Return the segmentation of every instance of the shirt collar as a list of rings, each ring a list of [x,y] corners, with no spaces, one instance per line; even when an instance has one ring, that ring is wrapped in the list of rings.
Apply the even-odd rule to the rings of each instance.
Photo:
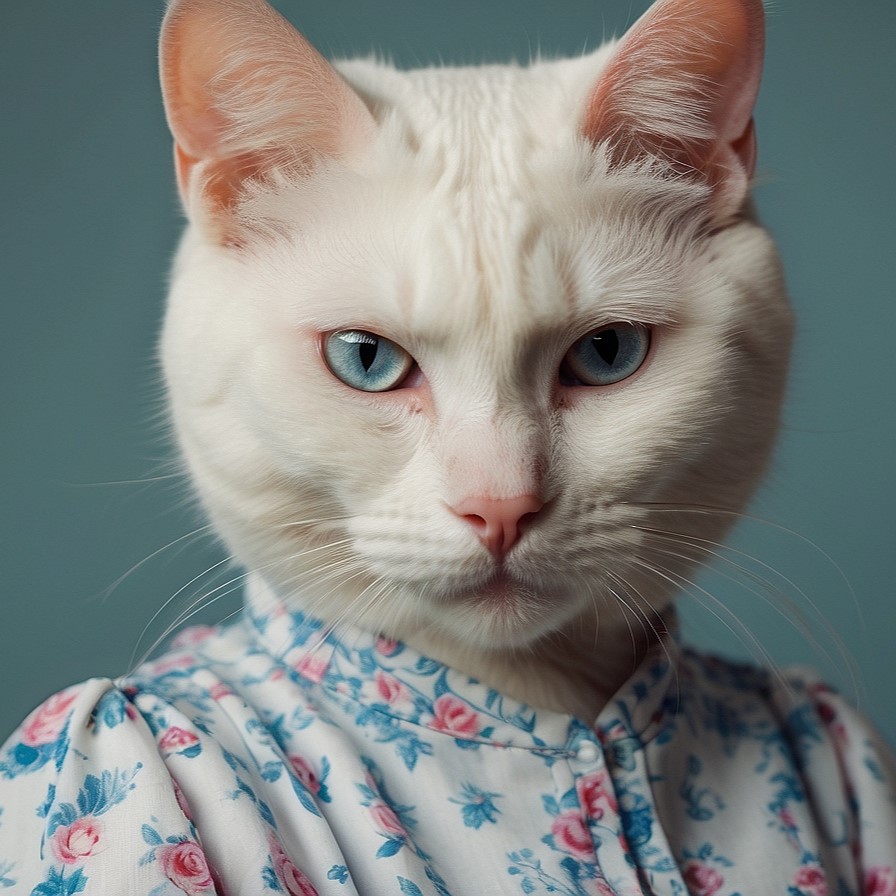
[[[305,682],[319,686],[333,699],[453,736],[459,742],[488,743],[549,753],[574,752],[590,727],[566,714],[534,708],[502,694],[452,668],[420,654],[406,644],[342,624],[335,630],[300,610],[289,608],[261,579],[254,577],[247,588],[246,619],[260,647]],[[665,616],[666,627],[638,668],[599,714],[591,729],[604,745],[647,743],[659,734],[674,706],[680,654],[675,613],[671,612]]]

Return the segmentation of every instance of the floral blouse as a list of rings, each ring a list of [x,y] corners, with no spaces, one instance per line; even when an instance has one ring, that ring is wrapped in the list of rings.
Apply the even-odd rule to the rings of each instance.
[[[58,896],[101,894],[112,896],[267,896],[386,896],[529,894],[715,896],[896,896],[896,763],[876,735],[837,695],[805,674],[774,675],[688,652],[667,636],[591,726],[563,714],[531,709],[398,643],[357,631],[328,634],[320,622],[286,608],[256,582],[242,620],[233,626],[188,630],[167,655],[120,681],[94,679],[53,696],[30,715],[0,752],[0,893]]]

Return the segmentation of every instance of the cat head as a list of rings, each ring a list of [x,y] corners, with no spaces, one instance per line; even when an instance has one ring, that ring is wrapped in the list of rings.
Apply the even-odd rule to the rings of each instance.
[[[600,626],[611,634],[664,607],[748,499],[767,461],[777,425],[790,341],[790,317],[774,246],[750,213],[748,187],[756,162],[752,113],[764,50],[761,0],[660,0],[622,39],[581,58],[516,65],[400,71],[372,60],[331,64],[262,0],[173,0],[163,26],[160,68],[180,193],[190,222],[175,264],[162,355],[178,440],[205,507],[236,556],[286,597],[328,621],[344,620],[412,641],[436,637],[482,650],[523,646],[563,629]]]

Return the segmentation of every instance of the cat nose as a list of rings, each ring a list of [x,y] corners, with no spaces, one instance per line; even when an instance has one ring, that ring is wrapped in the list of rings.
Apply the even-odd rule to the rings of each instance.
[[[484,546],[499,560],[503,558],[521,538],[524,523],[543,507],[544,502],[534,495],[525,494],[511,498],[503,498],[473,497],[465,499],[452,508],[453,512],[472,526]]]

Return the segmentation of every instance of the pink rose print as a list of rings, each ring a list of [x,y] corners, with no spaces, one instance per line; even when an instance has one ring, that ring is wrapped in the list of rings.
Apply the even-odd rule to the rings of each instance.
[[[790,830],[797,830],[797,825],[792,813],[787,807],[780,809],[777,814],[780,822],[785,829]]]
[[[896,896],[896,871],[891,867],[871,867],[865,872],[864,887],[865,896]]]
[[[225,697],[232,695],[233,693],[229,686],[221,682],[218,682],[209,689],[209,696],[214,700],[218,701]]]
[[[155,674],[159,675],[180,669],[190,669],[196,665],[196,660],[193,656],[187,655],[180,655],[155,663],[152,668]]]
[[[191,810],[186,798],[177,782],[172,779],[172,781],[175,797],[178,805],[187,820],[192,821],[192,817]]]
[[[475,736],[480,730],[478,715],[466,703],[451,695],[443,694],[433,703],[434,715],[432,727],[436,730],[457,736]]]
[[[199,741],[197,736],[192,733],[178,727],[172,725],[161,738],[159,742],[159,747],[161,751],[169,754],[175,752],[184,753],[194,748],[198,747]]]
[[[376,648],[378,652],[385,656],[391,656],[397,652],[399,645],[399,641],[381,636],[376,639]]]
[[[605,771],[600,771],[582,777],[577,784],[579,798],[586,815],[593,820],[600,820],[608,813],[614,813],[618,810],[614,793]]]
[[[314,683],[320,683],[325,676],[328,666],[328,661],[321,657],[311,654],[307,654],[299,660],[295,667],[296,671],[305,678]]]
[[[297,755],[289,756],[290,763],[296,775],[310,793],[315,794],[319,793],[321,785],[316,773],[309,762],[303,757]]]
[[[196,842],[183,841],[176,844],[159,847],[156,854],[165,875],[171,882],[189,896],[199,896],[213,887],[212,875],[203,852]]]
[[[70,825],[58,827],[51,838],[51,845],[53,853],[60,862],[70,864],[78,862],[96,853],[102,848],[100,844],[104,831],[103,823],[90,815],[76,820]]]
[[[591,862],[595,861],[595,850],[591,837],[584,820],[578,811],[572,810],[562,814],[555,819],[551,829],[556,844],[559,848],[581,860]]]
[[[381,671],[377,671],[375,675],[375,680],[378,693],[388,704],[393,705],[407,700],[407,690],[403,684],[391,674]]]
[[[270,837],[270,850],[273,868],[275,875],[287,894],[291,896],[320,896],[311,882],[306,876],[292,861],[285,853],[282,846],[276,837]]]
[[[795,887],[799,889],[800,893],[809,896],[826,896],[827,892],[827,882],[823,871],[816,865],[808,865],[799,869],[794,879]]]
[[[823,685],[817,685],[812,692],[815,699],[815,707],[823,724],[828,728],[833,737],[843,744],[847,744],[849,739],[846,727],[840,720],[834,707],[830,702],[832,694],[829,688]]]
[[[171,642],[172,649],[180,649],[194,646],[202,642],[215,633],[216,629],[212,626],[202,625],[199,625],[186,629],[175,636]]]
[[[724,879],[718,871],[706,865],[696,861],[691,861],[685,865],[683,873],[684,880],[690,893],[694,896],[712,896],[724,885]]]
[[[28,746],[37,747],[56,741],[61,734],[68,720],[70,710],[77,697],[77,691],[71,690],[53,695],[32,713],[28,717],[23,725],[22,742]]]
[[[392,836],[405,836],[406,833],[400,821],[392,809],[387,805],[380,803],[369,807],[370,813],[375,825],[381,833]]]

